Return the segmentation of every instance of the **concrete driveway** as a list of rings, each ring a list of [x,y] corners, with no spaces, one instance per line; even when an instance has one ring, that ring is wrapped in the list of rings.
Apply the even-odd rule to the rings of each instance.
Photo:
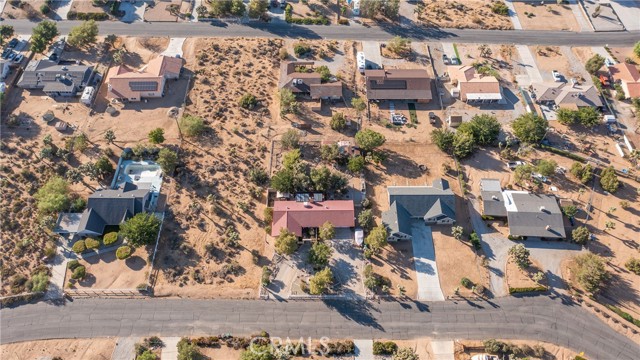
[[[54,2],[54,6],[52,6],[51,11],[51,18],[54,20],[66,20],[67,18],[67,13],[71,10],[72,0],[59,0]]]
[[[415,269],[418,286],[418,300],[437,301],[444,300],[444,296],[440,286],[437,267],[435,259],[435,252],[431,230],[431,227],[425,225],[421,220],[412,222],[412,243]]]
[[[175,38],[171,37],[167,49],[161,54],[164,55],[173,57],[177,55],[181,57],[183,56],[183,52],[182,48],[186,38]]]
[[[119,9],[125,13],[125,14],[120,20],[125,23],[132,23],[138,21],[144,21],[144,14],[146,7],[146,2],[142,1],[137,1],[133,3],[129,2],[121,2]]]
[[[540,265],[547,278],[548,284],[553,290],[562,290],[566,289],[565,284],[562,278],[561,269],[561,263],[566,259],[585,251],[581,246],[564,241],[543,241],[538,238],[529,238],[523,243],[530,252],[530,257],[536,260]]]

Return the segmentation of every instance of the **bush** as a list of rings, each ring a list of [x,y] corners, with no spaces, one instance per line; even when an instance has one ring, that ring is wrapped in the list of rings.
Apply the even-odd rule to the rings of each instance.
[[[465,277],[463,277],[460,281],[461,285],[468,289],[472,288],[474,284],[473,283],[471,280]]]
[[[346,126],[346,120],[344,115],[345,114],[336,112],[337,113],[334,113],[330,122],[330,128],[336,131],[340,131],[343,130]]]
[[[474,247],[476,250],[480,250],[481,248],[481,244],[479,235],[478,235],[475,231],[471,233],[469,237],[470,238],[470,242]]]
[[[561,155],[580,162],[585,163],[588,161],[584,158],[571,152],[560,149],[553,147],[541,144],[540,147],[543,149],[547,150],[556,154]]]
[[[245,109],[249,109],[250,110],[254,108],[257,104],[258,102],[255,96],[249,93],[245,93],[239,100],[239,106]]]
[[[589,252],[584,254],[576,256],[575,260],[576,262],[576,277],[579,284],[588,292],[593,294],[598,293],[605,282],[609,278],[609,274],[607,271],[603,260],[598,256]]]
[[[543,292],[547,290],[548,289],[544,286],[540,285],[541,286],[529,287],[519,287],[517,288],[509,287],[509,293],[511,294],[518,293],[539,292]]]
[[[307,44],[300,42],[299,42],[294,45],[294,52],[296,56],[297,57],[301,57],[306,55],[312,51],[311,47]]]
[[[47,4],[42,4],[40,7],[40,12],[43,14],[47,14],[49,13],[51,9],[50,8]]]
[[[493,4],[491,8],[492,12],[499,15],[506,16],[508,15],[509,11],[508,7],[503,2],[499,1],[494,3]]]
[[[191,115],[186,115],[181,118],[179,125],[182,132],[188,137],[195,137],[199,136],[203,133],[205,129],[205,125],[203,119],[199,117]]]
[[[132,252],[132,248],[130,246],[124,245],[119,247],[118,248],[116,251],[116,256],[119,260],[123,260],[129,258]]]
[[[73,244],[72,249],[75,253],[79,254],[87,250],[85,243],[85,240],[81,240],[83,239],[77,241]]]
[[[35,273],[27,283],[31,285],[27,289],[33,292],[42,292],[47,290],[49,279],[48,273],[45,271],[41,271],[36,273]]]
[[[585,245],[589,239],[590,232],[586,226],[583,226],[573,229],[572,233],[572,237],[573,241],[581,245]]]
[[[604,190],[610,193],[615,193],[620,185],[614,168],[615,167],[611,166],[602,171],[600,178],[600,184]]]
[[[262,271],[261,280],[262,286],[267,286],[270,284],[271,280],[271,275],[272,273],[268,266],[263,266]]]
[[[100,247],[100,241],[92,238],[89,238],[85,239],[85,245],[87,249],[96,249]]]
[[[628,270],[637,275],[640,275],[640,259],[634,258],[630,258],[625,264],[625,266]]]
[[[73,11],[69,11],[67,14],[67,19],[72,20],[81,20],[86,21],[90,20],[99,21],[104,21],[109,19],[109,15],[103,12],[99,13],[80,13]]]
[[[71,277],[73,278],[71,279],[77,280],[85,278],[86,274],[86,269],[84,266],[80,265],[74,269]]]
[[[67,264],[67,268],[73,271],[76,268],[80,265],[78,260],[74,259],[75,260],[70,260]]]
[[[132,246],[139,246],[151,244],[156,240],[160,227],[160,221],[153,213],[138,213],[133,217],[124,222],[120,227],[120,233],[122,237],[127,239],[127,241],[131,243]]]
[[[624,319],[630,322],[639,327],[640,327],[640,320],[635,318],[629,314],[623,311],[617,307],[612,305],[606,304],[606,307],[611,310]]]
[[[342,25],[349,25],[349,20],[345,18],[340,18],[338,21],[339,24]]]
[[[103,244],[106,246],[111,245],[118,241],[118,233],[116,232],[110,232],[106,234],[105,234],[103,238]]]
[[[397,350],[397,348],[398,348],[396,343],[391,341],[381,342],[375,341],[373,344],[373,354],[376,355],[390,355],[394,354]]]

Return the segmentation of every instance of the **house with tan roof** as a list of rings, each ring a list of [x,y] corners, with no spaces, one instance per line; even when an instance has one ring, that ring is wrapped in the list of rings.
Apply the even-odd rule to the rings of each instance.
[[[317,230],[326,222],[330,222],[335,228],[351,228],[355,226],[355,212],[353,200],[328,200],[326,201],[275,201],[273,209],[273,220],[271,230],[271,236],[278,236],[283,230],[287,230],[299,237],[304,237],[310,234],[318,234]]]
[[[131,69],[125,65],[121,65],[113,67],[107,73],[106,81],[108,88],[108,98],[132,101],[139,101],[143,98],[155,98],[164,96],[164,91],[166,84],[166,80],[179,78],[182,67],[182,59],[162,55],[150,61],[145,67],[137,71]]]
[[[584,107],[594,107],[600,109],[605,105],[597,89],[594,85],[577,84],[573,79],[571,83],[563,83],[559,82],[549,83],[535,83],[530,86],[530,90],[532,91],[533,97],[537,103],[557,108],[564,108],[574,110]]]
[[[625,94],[625,98],[636,98],[640,97],[640,73],[635,65],[626,63],[620,63],[609,67],[608,69],[614,82],[619,82]]]
[[[456,86],[451,91],[452,96],[468,103],[504,103],[504,99],[502,95],[501,87],[498,79],[494,76],[487,76],[477,73],[475,67],[466,65],[467,66],[448,66],[448,72],[452,82]]]
[[[339,99],[343,98],[343,85],[341,81],[330,82],[322,83],[322,75],[314,70],[314,62],[310,61],[288,61],[281,64],[280,78],[279,85],[279,89],[286,88],[290,90],[297,96],[308,96],[312,99],[316,100]]]
[[[429,102],[433,99],[431,88],[432,79],[428,75],[427,71],[422,69],[383,69],[379,70],[365,70],[365,85],[368,100],[403,100],[420,102],[424,103]]]

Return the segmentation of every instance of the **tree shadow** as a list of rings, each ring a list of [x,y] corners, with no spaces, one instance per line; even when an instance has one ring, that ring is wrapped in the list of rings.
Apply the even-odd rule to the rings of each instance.
[[[373,328],[377,330],[384,331],[384,329],[378,322],[374,314],[375,313],[381,313],[378,309],[374,308],[370,302],[366,301],[356,301],[350,300],[350,301],[327,299],[323,299],[324,304],[330,309],[335,311],[343,317],[356,323],[364,326]]]
[[[132,270],[136,271],[141,270],[147,265],[147,261],[142,258],[143,257],[137,256],[134,256],[130,257],[125,260],[125,264]]]

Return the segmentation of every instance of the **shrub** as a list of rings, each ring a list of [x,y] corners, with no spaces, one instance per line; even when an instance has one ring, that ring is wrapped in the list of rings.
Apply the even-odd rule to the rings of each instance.
[[[294,45],[294,52],[296,56],[297,57],[301,57],[306,55],[311,52],[311,47],[305,43],[299,42]]]
[[[523,244],[518,244],[511,247],[508,252],[509,254],[520,269],[524,269],[528,267],[531,263],[529,257],[530,253],[528,249],[527,250]]]
[[[509,293],[512,294],[517,293],[538,292],[543,292],[547,290],[548,289],[544,286],[540,285],[541,286],[529,287],[520,287],[516,288],[512,287],[509,287]]]
[[[179,162],[177,153],[169,148],[164,148],[159,151],[158,155],[157,162],[160,166],[163,172],[168,175],[172,175],[174,172]]]
[[[328,287],[332,285],[333,281],[333,275],[331,270],[326,266],[324,269],[317,272],[314,276],[310,278],[309,285],[309,292],[313,295],[320,295],[327,291]]]
[[[87,250],[85,243],[85,240],[81,240],[83,239],[77,241],[73,244],[72,249],[75,253],[79,254]]]
[[[36,198],[38,210],[47,213],[51,213],[66,210],[70,203],[70,191],[67,182],[63,179],[59,177],[52,177],[38,190],[34,196]]]
[[[42,4],[40,7],[40,12],[43,14],[47,14],[49,13],[51,9],[50,9],[49,5],[45,4]]]
[[[476,250],[480,250],[481,248],[481,244],[479,235],[478,235],[475,231],[471,233],[469,237],[470,238],[470,242],[474,247]]]
[[[420,360],[419,356],[412,348],[408,347],[403,347],[405,348],[401,348],[393,355],[393,360]]]
[[[80,265],[78,260],[74,259],[75,260],[70,260],[67,264],[67,268],[73,271],[76,268]]]
[[[281,233],[277,236],[275,243],[275,249],[277,253],[285,255],[290,255],[297,250],[298,246],[297,241],[297,237],[293,233],[286,230],[287,229],[282,229]]]
[[[113,244],[118,241],[118,233],[116,232],[110,232],[106,234],[105,234],[103,238],[103,244],[106,246]]]
[[[281,142],[282,146],[286,149],[295,149],[299,147],[300,136],[298,132],[294,129],[289,129],[283,134],[281,138]]]
[[[598,54],[596,54],[588,60],[585,64],[585,68],[591,75],[595,75],[597,73],[599,69],[603,67],[605,63],[605,58]]]
[[[330,122],[330,128],[334,130],[339,131],[343,130],[346,126],[346,120],[344,115],[345,114],[336,112],[337,113],[334,113]]]
[[[625,266],[628,270],[637,275],[640,275],[640,259],[634,258],[630,258],[625,264]]]
[[[339,24],[342,25],[349,25],[349,20],[345,18],[340,18],[338,21]]]
[[[494,2],[491,8],[492,12],[499,15],[506,16],[508,15],[509,11],[508,7],[503,2],[499,1],[498,2]]]
[[[461,285],[468,289],[472,288],[474,284],[473,283],[471,280],[465,277],[463,277],[460,281]]]
[[[542,144],[539,146],[543,149],[547,150],[556,154],[561,155],[574,160],[584,163],[586,163],[587,160],[583,157],[571,152],[560,149]]]
[[[85,239],[85,245],[87,249],[96,249],[100,247],[100,241],[92,238],[89,238]]]
[[[134,246],[138,246],[151,244],[156,240],[160,226],[160,221],[153,213],[140,213],[125,221],[120,227],[120,234],[130,242]]]
[[[583,226],[573,229],[572,233],[572,237],[573,241],[581,245],[585,245],[589,239],[590,232],[586,226]]]
[[[600,179],[600,184],[604,190],[610,193],[615,193],[619,186],[619,181],[616,174],[614,167],[611,166],[602,171]]]
[[[164,131],[162,128],[157,128],[149,132],[148,137],[149,141],[153,144],[159,144],[165,142]]]
[[[41,271],[36,273],[35,273],[27,284],[31,283],[30,284],[29,290],[33,292],[42,292],[46,290],[49,282],[49,277],[46,271]]]
[[[588,292],[594,294],[600,291],[601,288],[604,283],[609,277],[609,275],[605,268],[604,261],[597,255],[588,252],[584,254],[576,256],[575,260],[576,262],[576,277],[579,284]]]
[[[84,279],[86,275],[86,269],[84,266],[80,265],[74,269],[71,277],[75,280]]]
[[[200,351],[196,345],[191,343],[188,339],[183,338],[179,341],[177,345],[178,351],[178,360],[192,360],[201,359],[202,355]]]
[[[347,166],[349,171],[356,174],[362,172],[362,171],[365,167],[365,158],[359,155],[358,156],[352,157],[349,159],[348,164]]]
[[[640,320],[635,318],[629,314],[623,311],[617,307],[612,305],[606,304],[606,307],[611,310],[624,319],[634,324],[639,327],[640,327]]]
[[[179,125],[180,125],[180,130],[188,137],[195,137],[199,136],[203,133],[205,129],[205,125],[203,119],[199,117],[191,115],[186,115],[181,118]]]
[[[279,56],[280,60],[285,60],[289,57],[288,50],[287,52],[286,48],[281,48],[279,51]]]
[[[116,251],[116,256],[119,260],[123,260],[129,258],[132,252],[132,248],[130,246],[124,245],[119,247],[118,248]]]
[[[390,40],[387,45],[388,50],[399,56],[403,57],[408,56],[411,52],[411,42],[409,39],[400,37],[401,36],[396,36]]]
[[[239,100],[239,106],[245,109],[252,109],[256,106],[258,102],[255,96],[249,93],[245,93]]]
[[[272,273],[268,266],[263,266],[262,270],[261,281],[262,285],[265,286],[269,285],[271,281],[271,275]]]
[[[376,355],[390,355],[394,354],[397,350],[397,345],[395,342],[389,341],[383,342],[375,341],[373,344],[373,354]]]

